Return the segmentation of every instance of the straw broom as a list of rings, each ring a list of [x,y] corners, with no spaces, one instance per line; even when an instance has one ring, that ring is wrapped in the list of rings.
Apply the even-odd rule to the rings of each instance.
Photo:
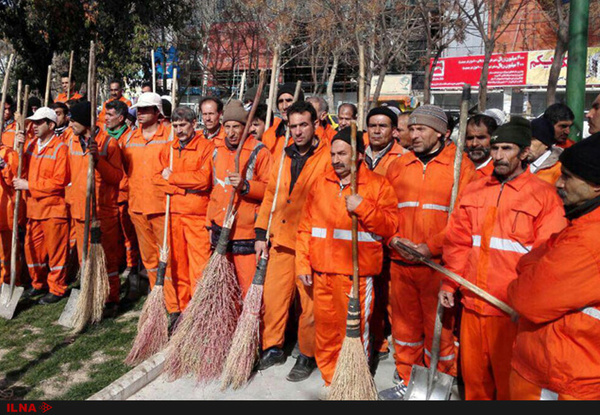
[[[338,359],[327,399],[332,400],[377,400],[378,396],[361,338],[360,319],[361,310],[359,298],[359,275],[358,252],[358,218],[353,212],[352,217],[352,250],[353,268],[352,289],[348,306],[347,326],[346,333]],[[356,162],[357,158],[356,141],[356,126],[353,122],[351,133],[352,152],[351,163],[351,190],[353,195],[357,193],[356,174]]]
[[[221,378],[221,388],[224,389],[230,386],[234,389],[238,389],[246,384],[249,379],[259,353],[259,338],[260,316],[264,284],[268,259],[263,256],[259,260],[253,281],[244,300],[243,310],[237,325]],[[267,246],[273,214],[275,210],[285,156],[285,149],[288,145],[290,131],[288,127],[285,136],[285,140],[281,155],[275,191],[267,228]],[[301,81],[297,81],[294,97],[294,102],[298,99]]]
[[[163,243],[160,249],[160,254],[156,282],[143,307],[138,323],[138,333],[135,339],[131,350],[124,363],[134,366],[140,363],[161,350],[167,344],[169,335],[168,330],[169,325],[164,297],[164,282],[169,254],[168,237],[168,228],[170,217],[170,203],[171,195],[167,194],[163,235]],[[177,68],[173,68],[173,72],[172,91],[171,96],[173,109],[176,109]],[[169,168],[173,169],[173,149],[170,145],[170,155]],[[170,142],[173,137],[173,129],[171,129],[171,137]]]
[[[101,320],[104,306],[110,290],[106,265],[106,257],[101,244],[101,238],[100,223],[96,216],[95,171],[95,165],[93,157],[89,153],[88,158],[89,162],[87,176],[85,223],[82,257],[81,290],[73,318],[74,331],[77,333],[82,331],[88,323],[96,323]],[[89,96],[91,103],[91,128],[90,142],[94,140],[96,128],[96,86],[95,49],[93,40],[90,46],[90,61],[88,73]],[[88,234],[89,236],[89,251],[86,256],[88,245]]]
[[[192,299],[183,313],[170,341],[165,363],[165,371],[170,380],[176,379],[187,373],[194,373],[199,382],[207,382],[218,378],[222,371],[230,346],[240,312],[241,304],[240,290],[233,264],[226,257],[227,247],[235,216],[233,209],[236,192],[232,192],[229,202],[223,226],[217,246],[205,268]],[[250,126],[258,105],[258,101],[254,101],[246,125],[235,155],[235,170],[239,173],[239,157],[245,141],[248,135]]]

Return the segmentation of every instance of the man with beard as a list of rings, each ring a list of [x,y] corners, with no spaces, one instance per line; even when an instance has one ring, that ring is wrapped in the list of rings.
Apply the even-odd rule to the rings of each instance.
[[[554,137],[558,147],[565,148],[572,146],[575,143],[567,137],[569,137],[570,129],[573,125],[574,121],[574,115],[571,109],[567,105],[560,103],[555,103],[547,108],[542,116],[548,120],[553,125],[554,131]]]
[[[600,367],[598,359],[600,352],[600,248],[598,241],[600,229],[600,136],[596,134],[568,148],[561,154],[562,174],[555,185],[564,204],[569,224],[561,233],[555,234],[543,245],[521,258],[517,268],[518,278],[508,286],[508,299],[520,316],[512,360],[512,371],[510,377],[510,395],[513,400],[600,400]]]
[[[492,135],[497,128],[497,123],[492,117],[481,114],[477,114],[469,119],[467,123],[467,128],[465,142],[465,150],[469,158],[474,164],[476,169],[477,177],[487,177],[493,173],[494,168],[490,154],[490,140]]]
[[[450,219],[443,248],[443,261],[449,270],[462,276],[474,284],[483,288],[498,299],[507,302],[507,285],[516,278],[516,266],[519,259],[533,248],[540,245],[566,225],[562,205],[554,188],[534,176],[527,167],[526,159],[530,150],[531,132],[529,120],[514,116],[510,121],[496,130],[491,141],[491,152],[494,168],[493,175],[478,180],[468,185]],[[461,368],[465,386],[465,399],[470,400],[506,400],[510,398],[509,383],[511,352],[517,329],[510,316],[467,290],[461,290],[463,306],[460,337]],[[454,294],[458,286],[452,281],[445,279],[439,294],[442,305],[449,308],[454,306]]]
[[[585,116],[588,122],[588,130],[590,134],[594,134],[600,131],[600,95],[598,95],[594,101],[591,108]]]

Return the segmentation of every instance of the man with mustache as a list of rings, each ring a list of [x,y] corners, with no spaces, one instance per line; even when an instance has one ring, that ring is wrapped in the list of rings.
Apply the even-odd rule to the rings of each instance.
[[[443,248],[443,261],[448,269],[462,276],[506,303],[508,284],[516,278],[516,265],[520,258],[532,249],[542,244],[554,233],[563,229],[566,223],[561,202],[554,188],[536,177],[529,171],[526,160],[530,151],[531,139],[531,123],[520,116],[513,119],[496,130],[491,140],[491,155],[495,171],[491,176],[479,179],[468,185],[450,219]],[[470,400],[505,400],[510,398],[509,383],[511,352],[517,329],[516,323],[511,320],[510,316],[466,290],[461,290],[463,306],[460,337],[461,368],[465,386],[465,399]],[[442,305],[449,308],[454,306],[454,295],[458,285],[452,281],[445,279],[439,294]]]
[[[465,143],[465,150],[469,158],[475,166],[478,179],[479,177],[487,177],[493,173],[494,168],[490,154],[490,142],[491,136],[498,127],[496,120],[489,116],[482,114],[477,114],[469,119],[467,123],[467,129]]]
[[[508,300],[520,315],[517,333],[512,355],[512,371],[510,377],[510,388],[511,400],[600,400],[600,370],[598,359],[600,352],[600,248],[598,241],[600,229],[600,135],[596,134],[565,150],[561,155],[562,173],[556,184],[559,195],[562,199],[569,224],[562,232],[553,235],[546,243],[522,257],[517,266],[518,278],[508,286]]]
[[[590,134],[594,134],[600,131],[600,95],[598,95],[594,101],[591,108],[585,116],[588,122],[588,130]]]
[[[203,136],[202,132],[194,130],[197,120],[195,112],[188,107],[180,106],[172,114],[172,127],[175,140],[164,145],[159,155],[160,166],[153,178],[154,184],[163,189],[166,195],[171,195],[169,236],[171,245],[169,250],[172,273],[171,277],[173,290],[166,291],[165,295],[172,296],[172,302],[177,303],[180,311],[172,315],[171,326],[185,309],[193,294],[196,280],[200,277],[210,254],[210,245],[209,236],[205,224],[211,186],[210,177],[210,160],[215,144]]]

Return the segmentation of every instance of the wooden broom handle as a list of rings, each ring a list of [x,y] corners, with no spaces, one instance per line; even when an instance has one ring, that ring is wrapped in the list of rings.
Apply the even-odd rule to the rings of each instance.
[[[66,99],[67,101],[70,99],[71,93],[71,86],[72,74],[72,70],[74,57],[74,53],[72,50],[70,53],[69,69],[68,76],[68,83]]]
[[[359,272],[358,249],[358,218],[355,212],[351,213],[352,223],[352,259],[353,263],[352,294],[352,298],[359,298]],[[355,123],[351,123],[351,164],[350,168],[351,182],[351,194],[356,196],[357,192],[357,127]]]

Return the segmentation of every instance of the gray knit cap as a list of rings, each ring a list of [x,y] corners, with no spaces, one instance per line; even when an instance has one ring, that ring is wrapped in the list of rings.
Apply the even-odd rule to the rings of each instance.
[[[440,107],[432,105],[422,105],[414,110],[409,117],[408,126],[415,125],[425,125],[435,130],[440,133],[445,134],[447,130],[448,120],[446,114]]]

